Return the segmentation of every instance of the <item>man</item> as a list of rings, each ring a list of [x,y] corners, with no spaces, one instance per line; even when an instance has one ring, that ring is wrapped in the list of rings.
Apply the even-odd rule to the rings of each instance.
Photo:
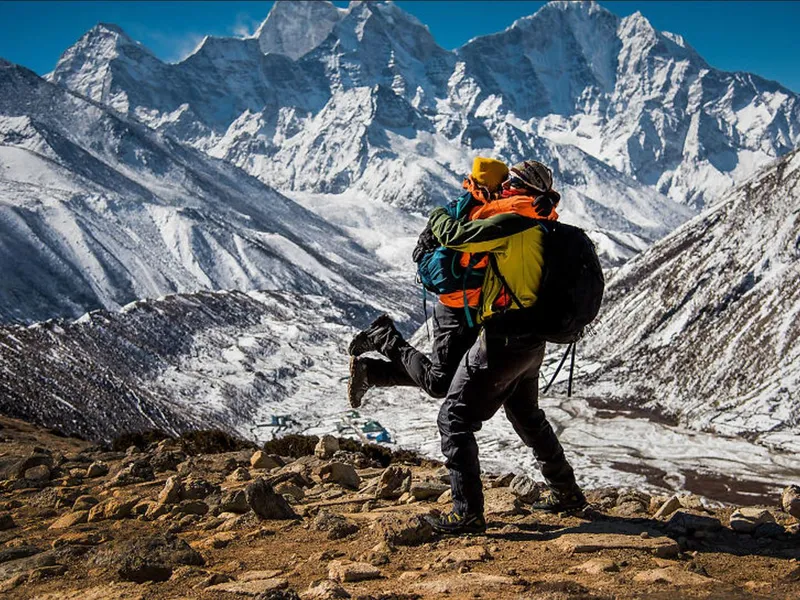
[[[538,224],[543,217],[550,217],[560,197],[553,189],[552,171],[538,161],[524,161],[511,168],[509,178],[503,185],[506,198],[486,206],[478,219],[459,223],[440,208],[432,212],[429,222],[432,232],[443,246],[470,253],[489,252],[491,265],[485,275],[478,315],[482,328],[478,338],[459,364],[438,417],[442,448],[450,474],[454,509],[447,515],[426,518],[436,531],[454,534],[482,532],[486,529],[478,452],[474,433],[502,406],[518,435],[531,448],[551,489],[550,495],[534,508],[558,512],[579,510],[586,506],[586,500],[576,482],[573,471],[552,428],[538,404],[538,381],[545,345],[527,323],[524,309],[535,304],[542,276],[543,256],[543,234]]]
[[[348,397],[351,407],[358,408],[365,393],[372,387],[416,386],[435,398],[444,398],[459,362],[477,338],[479,328],[475,325],[476,311],[487,260],[472,261],[468,254],[456,255],[462,268],[469,268],[468,281],[458,283],[456,291],[440,294],[433,311],[433,346],[431,359],[411,346],[396,329],[389,315],[382,315],[365,330],[356,335],[348,349],[351,357]],[[508,168],[503,162],[489,158],[475,157],[471,174],[464,181],[465,194],[449,207],[450,213],[455,215],[454,207],[460,202],[465,207],[466,217],[497,198],[502,182],[508,177]],[[423,255],[440,246],[428,227],[421,234],[413,256],[417,264]],[[376,351],[384,355],[389,361],[360,356],[369,351]]]

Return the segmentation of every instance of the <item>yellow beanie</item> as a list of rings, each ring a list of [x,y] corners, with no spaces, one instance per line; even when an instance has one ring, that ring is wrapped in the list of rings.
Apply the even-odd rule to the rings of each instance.
[[[473,162],[471,175],[475,183],[485,187],[492,191],[496,190],[508,176],[509,170],[507,166],[501,161],[490,158],[480,157],[476,157]]]

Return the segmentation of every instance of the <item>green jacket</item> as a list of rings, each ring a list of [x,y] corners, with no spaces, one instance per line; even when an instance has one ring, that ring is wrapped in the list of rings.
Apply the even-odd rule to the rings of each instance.
[[[449,216],[444,208],[437,208],[430,214],[429,223],[432,231],[442,246],[466,253],[489,253],[493,255],[498,269],[513,293],[525,307],[531,307],[536,301],[542,276],[543,256],[543,232],[538,226],[539,220],[515,213],[501,213],[485,219],[461,222]],[[504,289],[493,268],[487,268],[483,283],[478,318],[479,322],[505,310],[518,310],[516,303],[510,302],[504,309],[493,305]]]

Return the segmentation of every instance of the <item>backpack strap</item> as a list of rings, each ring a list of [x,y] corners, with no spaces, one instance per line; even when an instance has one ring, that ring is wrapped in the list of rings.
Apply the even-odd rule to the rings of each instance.
[[[520,309],[524,308],[521,302],[507,283],[505,279],[502,275],[497,265],[495,256],[490,253],[489,256],[489,262],[491,267],[493,271],[500,281],[502,285],[508,293],[512,300]]]

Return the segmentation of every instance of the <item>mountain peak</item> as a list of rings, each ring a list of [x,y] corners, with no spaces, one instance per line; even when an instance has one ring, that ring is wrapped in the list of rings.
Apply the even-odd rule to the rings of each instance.
[[[253,36],[258,40],[262,52],[283,54],[295,60],[312,50],[324,40],[349,9],[339,9],[327,0],[310,2],[295,2],[284,0],[277,0],[265,20]]]

